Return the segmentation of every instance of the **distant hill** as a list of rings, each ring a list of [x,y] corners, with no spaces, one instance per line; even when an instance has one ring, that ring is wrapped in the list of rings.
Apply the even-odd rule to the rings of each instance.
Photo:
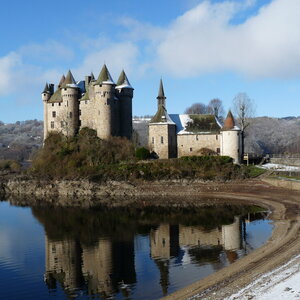
[[[29,159],[32,154],[42,145],[43,137],[43,121],[33,120],[28,120],[26,121],[20,121],[13,123],[6,124],[0,121],[0,159],[13,159],[17,160],[22,161]]]
[[[258,154],[269,153],[282,153],[286,152],[293,153],[300,153],[300,117],[273,118],[265,117],[258,117],[252,119],[250,125],[247,130],[246,134],[245,145],[245,152],[258,153]]]
[[[258,154],[271,153],[282,153],[286,152],[293,153],[300,153],[300,117],[294,117],[279,118],[259,117],[251,119],[251,125],[247,128],[245,143],[245,151]],[[15,123],[5,124],[0,121],[0,159],[15,159],[21,161],[27,160],[42,145],[43,139],[43,121],[33,120],[19,121]],[[149,116],[143,117],[134,117],[133,122],[133,137],[134,141],[137,146],[147,146]]]

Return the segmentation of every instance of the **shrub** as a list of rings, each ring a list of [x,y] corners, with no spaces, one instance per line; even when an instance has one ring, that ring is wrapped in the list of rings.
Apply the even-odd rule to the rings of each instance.
[[[144,160],[150,158],[150,151],[144,147],[142,147],[137,149],[136,150],[135,155],[137,159],[142,160]]]

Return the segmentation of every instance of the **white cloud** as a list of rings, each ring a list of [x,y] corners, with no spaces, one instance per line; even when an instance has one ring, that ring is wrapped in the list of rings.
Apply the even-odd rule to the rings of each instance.
[[[231,21],[239,12],[256,3],[252,0],[242,2],[226,1],[216,4],[206,1],[201,3],[178,18],[167,28],[164,39],[160,42],[157,48],[158,61],[156,62],[160,69],[164,69],[173,75],[185,77],[194,76],[208,72],[223,71],[235,71],[251,77],[291,77],[300,75],[300,0],[275,0],[261,9],[258,14],[249,18],[243,24],[235,24]]]
[[[8,94],[14,90],[17,84],[14,77],[14,73],[21,62],[21,59],[19,55],[13,52],[12,52],[3,57],[0,58],[0,95],[3,95]]]
[[[113,77],[114,76],[119,76],[123,68],[129,74],[133,72],[135,66],[137,66],[137,56],[139,55],[139,51],[137,46],[130,42],[122,42],[118,43],[108,43],[103,46],[99,49],[87,54],[86,55],[83,61],[77,69],[74,69],[75,76],[82,76],[90,74],[92,70],[97,77],[104,63],[106,64]],[[114,77],[115,82],[118,78]]]

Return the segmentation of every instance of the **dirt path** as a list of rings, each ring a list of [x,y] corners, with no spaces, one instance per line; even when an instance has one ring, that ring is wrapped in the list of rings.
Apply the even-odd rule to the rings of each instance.
[[[271,239],[262,247],[256,250],[247,256],[227,267],[199,281],[164,298],[165,300],[202,299],[224,299],[240,290],[248,284],[255,281],[261,275],[282,265],[288,261],[293,257],[300,253],[300,191],[292,191],[268,185],[258,181],[253,181],[246,185],[240,185],[223,187],[219,187],[217,192],[214,192],[215,195],[223,196],[247,203],[251,202],[271,208],[272,212],[271,217],[275,225]]]

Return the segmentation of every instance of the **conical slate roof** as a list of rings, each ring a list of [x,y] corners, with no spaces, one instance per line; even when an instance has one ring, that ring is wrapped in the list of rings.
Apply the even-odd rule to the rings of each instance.
[[[64,81],[63,86],[65,86],[69,84],[76,84],[76,82],[70,70],[69,70],[66,76]]]
[[[96,82],[96,84],[103,84],[101,83],[110,84],[114,84],[114,82],[108,70],[106,65],[104,64]]]
[[[65,81],[66,78],[63,74],[58,85],[59,88],[62,87]]]
[[[48,83],[46,83],[45,87],[42,93],[42,94],[45,93],[50,93],[50,91]]]
[[[226,118],[224,122],[223,128],[221,129],[226,130],[230,130],[234,128],[235,127],[235,123],[234,118],[230,110],[229,111]]]
[[[163,85],[162,79],[160,79],[160,84],[158,93],[158,97],[156,98],[166,98],[165,95]]]
[[[117,82],[117,88],[129,88],[133,89],[130,83],[124,70],[122,70],[122,71]]]

